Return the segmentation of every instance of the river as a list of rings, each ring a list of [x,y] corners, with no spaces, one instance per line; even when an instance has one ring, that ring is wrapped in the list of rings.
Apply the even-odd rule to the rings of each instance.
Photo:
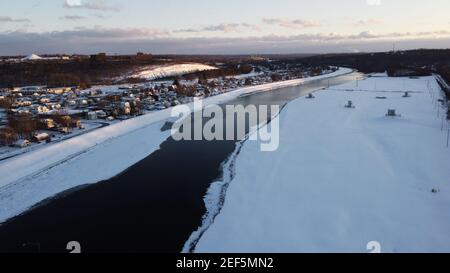
[[[232,154],[236,147],[236,141],[175,141],[171,137],[161,144],[160,149],[114,178],[91,185],[74,189],[47,200],[22,215],[14,218],[0,226],[0,252],[68,252],[65,247],[69,241],[79,241],[83,252],[103,253],[114,252],[132,252],[169,253],[180,252],[189,236],[200,226],[205,210],[203,199],[211,183],[221,177],[221,164]],[[362,76],[359,72],[333,78],[315,81],[298,86],[253,94],[236,99],[226,104],[241,105],[284,105],[294,99],[330,85],[335,85],[351,81]]]

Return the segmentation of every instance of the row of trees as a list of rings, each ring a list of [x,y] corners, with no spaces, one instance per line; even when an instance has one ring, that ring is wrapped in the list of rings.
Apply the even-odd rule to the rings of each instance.
[[[8,128],[1,129],[0,132],[0,145],[3,146],[11,145],[13,143],[18,139],[18,136],[16,132],[11,128],[7,127]]]
[[[401,67],[411,68],[430,67],[434,65],[448,65],[450,62],[450,49],[437,50],[433,49],[418,49],[420,50],[415,50],[396,52],[370,53],[340,54],[334,54],[320,55],[303,58],[299,58],[295,61],[307,65],[315,66],[318,65],[328,65],[348,67],[357,69],[361,72],[367,73],[378,72],[384,72],[390,68]]]
[[[8,117],[8,122],[9,128],[10,128],[16,132],[19,137],[26,139],[31,139],[38,128],[40,123],[39,120],[28,113],[22,113],[18,114],[9,114]]]
[[[0,108],[2,108],[6,110],[7,111],[8,111],[12,108],[13,100],[7,97],[6,98],[0,99]]]
[[[192,80],[196,79],[203,80],[207,79],[225,77],[251,73],[253,71],[253,67],[251,65],[247,64],[235,64],[227,67],[199,72],[189,74],[182,76],[187,80]]]
[[[83,89],[88,88],[92,85],[91,79],[90,79],[89,75],[78,75],[71,73],[53,73],[49,75],[48,84],[48,86],[58,87],[65,86],[63,87],[74,86],[78,86]]]
[[[8,113],[8,126],[0,131],[0,145],[10,145],[19,139],[27,139],[31,140],[35,134],[37,130],[42,129],[48,129],[47,124],[43,122],[38,118],[28,113],[22,113],[18,114]],[[72,128],[77,126],[77,120],[68,115],[60,114],[56,115],[49,116],[49,119],[52,119],[55,125],[59,127],[65,127]]]
[[[8,127],[4,128],[0,131],[0,145],[9,145],[15,142],[19,138],[27,139],[31,139],[36,130],[39,128],[39,121],[30,114],[26,113],[23,113],[15,115],[13,114],[8,114]]]
[[[437,69],[439,70],[437,72],[441,75],[444,80],[446,80],[447,84],[450,85],[450,66],[443,66]]]
[[[108,58],[103,62],[97,62],[81,58],[69,61],[43,61],[28,63],[29,62],[13,63],[0,63],[0,88],[31,85],[68,86],[89,86],[94,83],[99,84],[106,83],[107,80],[121,75],[143,65],[158,64],[159,62],[150,58],[136,61],[136,58],[126,58],[120,59]]]

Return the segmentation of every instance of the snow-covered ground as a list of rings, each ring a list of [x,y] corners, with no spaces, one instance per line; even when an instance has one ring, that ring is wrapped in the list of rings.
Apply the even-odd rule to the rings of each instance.
[[[244,143],[238,154],[225,165],[225,179],[212,185],[204,201],[213,213],[221,203],[219,194],[226,190],[224,206],[213,222],[207,229],[196,246],[195,252],[369,252],[366,248],[370,241],[380,242],[382,252],[450,252],[450,149],[446,148],[447,126],[441,132],[443,111],[439,117],[435,102],[441,90],[432,76],[418,79],[377,77],[316,92],[316,99],[301,98],[290,103],[281,114],[280,148],[275,152],[260,152],[260,143],[250,141]],[[386,117],[387,109],[396,109],[400,117]],[[351,109],[343,107],[351,99],[357,108]],[[201,233],[195,232],[187,244],[196,241]],[[413,91],[410,98],[402,98],[404,90]],[[376,99],[383,96],[387,99]]]
[[[238,75],[230,76],[226,78],[232,78],[240,80],[243,79],[247,79],[247,78],[259,76],[264,75],[264,72],[258,72],[252,71],[251,73]]]
[[[129,77],[134,78],[141,78],[149,80],[153,80],[155,79],[176,76],[196,72],[218,69],[215,67],[203,64],[195,63],[188,63],[186,64],[180,64],[172,65],[157,67],[151,67],[147,69],[140,71],[129,76]]]
[[[172,109],[167,109],[117,123],[65,141],[49,145],[40,149],[0,162],[0,223],[23,212],[37,203],[68,189],[86,184],[93,183],[113,177],[141,160],[159,148],[159,144],[169,137],[169,131],[163,132],[159,131],[165,120],[171,118]],[[350,73],[351,69],[341,69],[333,73],[310,78],[280,82],[244,88],[204,99],[203,106],[225,103],[242,95],[259,91],[266,91],[301,84],[306,82]],[[193,103],[187,105],[193,109]]]

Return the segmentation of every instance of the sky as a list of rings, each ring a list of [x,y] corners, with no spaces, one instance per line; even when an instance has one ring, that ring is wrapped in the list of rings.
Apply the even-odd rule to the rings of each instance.
[[[158,54],[265,54],[359,52],[382,51],[397,49],[430,48],[450,48],[450,1],[442,0],[302,0],[170,0],[1,0],[0,5],[0,55],[55,54],[90,54],[100,52],[112,54],[126,54],[140,51]]]

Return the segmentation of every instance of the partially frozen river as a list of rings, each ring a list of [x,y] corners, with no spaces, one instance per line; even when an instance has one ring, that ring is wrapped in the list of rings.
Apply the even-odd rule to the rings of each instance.
[[[203,198],[211,183],[221,177],[221,164],[232,154],[236,147],[236,141],[175,141],[171,137],[161,144],[160,149],[114,178],[95,184],[75,189],[48,200],[26,213],[11,220],[0,227],[0,252],[67,252],[66,246],[69,241],[79,241],[84,252],[180,252],[189,236],[200,226],[205,210]],[[363,77],[359,72],[333,78],[314,81],[299,86],[252,94],[226,103],[236,105],[284,105],[294,99],[330,85],[342,84]]]

